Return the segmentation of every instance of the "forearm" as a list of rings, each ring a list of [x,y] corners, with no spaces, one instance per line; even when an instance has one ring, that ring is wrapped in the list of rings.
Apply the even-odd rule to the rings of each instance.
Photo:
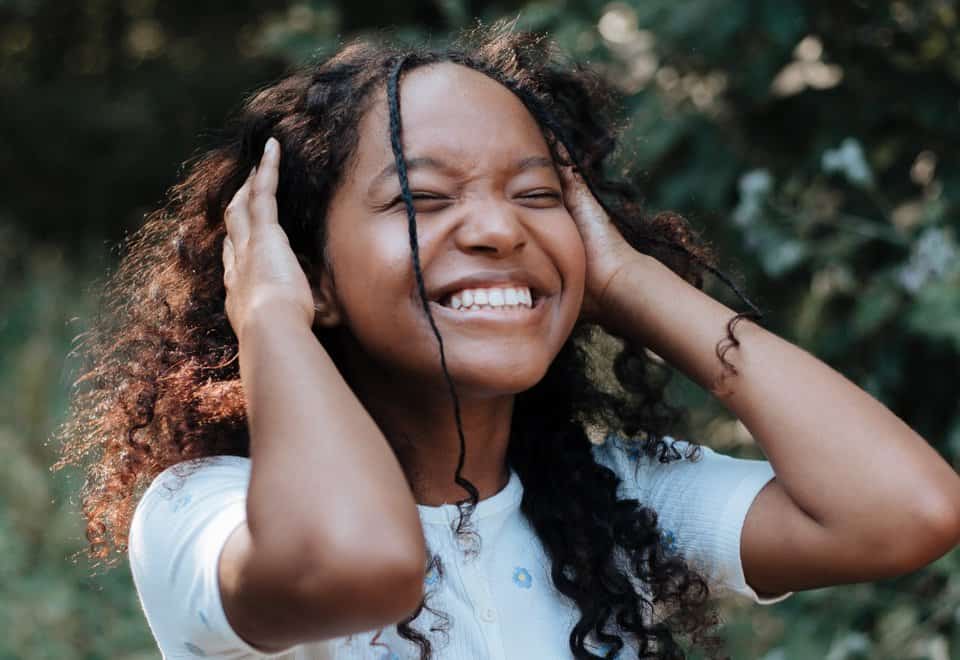
[[[240,344],[240,370],[247,404],[252,472],[248,497],[248,524],[255,544],[281,540],[289,547],[311,549],[311,554],[330,555],[324,549],[357,552],[347,561],[376,561],[378,557],[389,557],[395,562],[409,553],[411,561],[423,563],[425,547],[415,502],[402,470],[382,432],[342,378],[334,363],[306,325],[280,314],[262,314],[243,328]]]
[[[652,258],[641,255],[621,272],[606,300],[617,317],[610,330],[630,341],[646,346],[713,393],[747,427],[771,463],[782,486],[798,506],[822,526],[872,540],[894,533],[899,534],[932,520],[945,521],[946,529],[955,529],[960,490],[960,481],[954,471],[926,442],[884,406],[820,360],[746,319],[736,325],[734,332],[741,344],[725,353],[739,374],[727,377],[717,389],[723,367],[716,353],[716,343],[726,335],[726,325],[736,312],[692,286]]]

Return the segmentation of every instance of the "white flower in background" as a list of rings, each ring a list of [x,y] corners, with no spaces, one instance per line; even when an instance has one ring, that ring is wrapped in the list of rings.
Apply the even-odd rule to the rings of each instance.
[[[823,48],[822,41],[815,35],[807,35],[797,45],[794,50],[794,60],[789,63],[776,75],[771,84],[771,89],[775,95],[783,97],[793,95],[801,92],[808,88],[817,89],[829,89],[839,84],[844,79],[844,71],[839,65],[822,62]]]
[[[906,264],[902,266],[897,276],[900,283],[905,289],[912,293],[917,293],[932,277],[943,278],[957,269],[958,249],[950,231],[937,227],[926,229],[912,247],[911,254]]]
[[[620,2],[616,2],[608,5],[598,22],[597,28],[604,39],[615,44],[624,44],[635,40],[639,32],[638,27],[638,17],[636,11],[627,4]]]
[[[826,150],[822,155],[821,168],[826,173],[840,172],[851,184],[861,187],[870,187],[874,184],[872,171],[866,160],[863,150],[859,142],[854,138],[849,137],[844,139],[839,148]]]
[[[742,176],[739,182],[740,190],[742,194],[754,196],[768,194],[772,187],[773,181],[772,177],[768,171],[764,169],[750,170]]]
[[[771,192],[773,185],[773,179],[770,173],[764,169],[756,169],[744,173],[740,178],[738,184],[740,196],[739,202],[733,212],[733,220],[739,227],[745,227],[751,224],[761,213],[763,204]]]

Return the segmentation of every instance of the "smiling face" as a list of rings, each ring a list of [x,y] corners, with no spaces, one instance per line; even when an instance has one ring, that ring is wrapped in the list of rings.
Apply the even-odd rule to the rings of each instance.
[[[561,183],[539,126],[514,93],[481,73],[451,62],[415,68],[404,75],[399,89],[403,149],[416,212],[420,264],[433,318],[443,339],[448,369],[461,394],[485,396],[520,392],[537,384],[569,335],[579,315],[584,291],[585,255],[579,232],[561,197]],[[360,122],[359,140],[353,163],[331,200],[327,217],[327,249],[336,285],[334,318],[348,334],[345,359],[350,368],[385,369],[402,377],[415,377],[443,387],[438,346],[419,298],[410,249],[408,221],[390,143],[386,92],[382,90]],[[485,293],[488,305],[502,295],[510,307],[467,310],[465,304],[482,304]],[[530,289],[532,308],[525,305],[526,289]]]

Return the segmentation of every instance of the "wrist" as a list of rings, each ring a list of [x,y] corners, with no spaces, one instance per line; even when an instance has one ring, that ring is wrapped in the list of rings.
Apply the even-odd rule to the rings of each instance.
[[[623,264],[610,279],[598,306],[597,322],[606,332],[623,339],[635,339],[631,319],[631,314],[625,313],[632,304],[645,297],[644,284],[650,282],[658,275],[657,270],[667,268],[652,256],[636,252],[623,262]]]
[[[303,330],[312,334],[311,326],[305,322],[303,314],[289,305],[281,304],[261,304],[247,314],[240,326],[238,333],[238,341],[242,347],[245,339],[262,333],[281,334]]]

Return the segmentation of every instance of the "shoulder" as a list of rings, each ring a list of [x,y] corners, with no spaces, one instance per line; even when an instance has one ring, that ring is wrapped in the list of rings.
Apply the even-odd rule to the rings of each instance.
[[[231,455],[217,455],[186,460],[167,467],[153,478],[140,497],[138,507],[156,500],[169,501],[192,491],[201,490],[213,490],[230,486],[249,481],[251,463],[249,458]]]
[[[155,477],[140,496],[131,519],[129,550],[133,556],[146,547],[158,547],[164,539],[169,540],[173,530],[185,532],[190,525],[200,524],[213,514],[245,501],[250,475],[250,458],[230,455],[218,455],[187,460],[168,467]]]
[[[709,448],[667,435],[658,441],[627,437],[610,431],[602,441],[591,448],[594,461],[612,470],[622,482],[623,489],[631,496],[637,495],[634,491],[669,473],[682,473],[694,466],[702,466],[704,462],[712,463],[718,454]]]
[[[128,548],[129,567],[142,609],[163,657],[256,658],[292,657],[286,653],[265,654],[250,646],[232,628],[223,609],[219,584],[219,557],[231,534],[246,518],[246,504],[251,468],[250,458],[222,455],[188,460],[166,468],[153,479],[141,497],[132,520]]]
[[[644,451],[641,441],[608,434],[603,443],[592,448],[595,460],[613,470],[622,481],[618,489],[621,496],[639,500],[640,504],[655,511],[665,546],[684,556],[715,585],[751,598],[758,603],[766,604],[781,601],[786,595],[770,599],[761,598],[746,584],[740,552],[742,529],[748,511],[757,494],[775,475],[771,464],[765,460],[737,458],[716,451],[708,447],[665,436],[655,451]]]
[[[677,439],[669,435],[664,435],[661,442],[657,443],[653,439],[633,438],[614,432],[608,432],[601,441],[593,445],[593,452],[595,457],[608,461],[622,461],[627,458],[631,463],[658,463],[663,464],[672,462],[676,460],[699,460],[701,450],[709,450],[709,448],[684,440]]]
[[[613,471],[620,480],[617,493],[622,497],[636,499],[667,517],[722,520],[742,518],[756,493],[775,475],[769,461],[733,457],[704,446],[667,436],[653,447],[645,448],[641,441],[609,434],[603,443],[593,448],[595,460]]]

